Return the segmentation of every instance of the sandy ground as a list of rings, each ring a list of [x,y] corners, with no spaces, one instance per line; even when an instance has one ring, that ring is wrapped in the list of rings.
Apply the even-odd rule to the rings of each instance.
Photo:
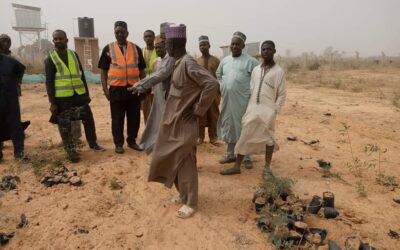
[[[170,200],[178,195],[174,189],[167,189],[159,184],[146,182],[150,158],[143,153],[127,149],[124,155],[114,154],[110,125],[110,113],[108,104],[102,93],[100,86],[91,85],[92,108],[95,118],[99,143],[108,149],[104,153],[93,152],[85,145],[82,150],[82,160],[79,164],[64,163],[67,168],[77,170],[85,184],[81,188],[63,184],[49,188],[40,184],[30,164],[20,164],[13,161],[11,144],[7,142],[4,151],[5,159],[0,165],[0,175],[19,175],[22,181],[15,190],[0,195],[0,232],[15,232],[15,236],[3,249],[275,249],[266,240],[269,235],[261,233],[255,224],[256,215],[251,200],[253,193],[256,189],[262,172],[263,156],[255,156],[255,169],[243,170],[240,176],[220,176],[218,172],[222,166],[216,162],[223,156],[224,146],[216,147],[206,143],[198,147],[199,191],[199,209],[193,218],[183,220],[176,218],[175,213],[179,206]],[[294,192],[307,202],[315,194],[320,195],[327,190],[334,192],[340,216],[334,220],[327,220],[317,216],[308,216],[306,220],[311,226],[322,227],[328,229],[328,238],[336,241],[343,247],[346,238],[355,235],[381,249],[400,249],[400,241],[390,238],[387,234],[390,228],[400,232],[400,205],[391,200],[400,196],[399,189],[393,191],[376,183],[377,167],[363,169],[363,181],[368,197],[361,198],[355,188],[356,179],[346,164],[351,161],[348,139],[341,135],[342,121],[350,126],[349,132],[354,154],[362,160],[376,163],[377,153],[367,156],[363,151],[365,145],[376,143],[388,151],[382,155],[381,169],[386,175],[399,177],[400,158],[399,154],[400,122],[400,112],[392,103],[393,92],[400,93],[400,71],[392,70],[373,71],[351,71],[327,73],[323,77],[352,79],[359,85],[366,85],[361,89],[348,90],[333,87],[329,84],[323,84],[320,78],[302,74],[292,75],[288,85],[288,99],[285,107],[278,119],[277,136],[281,150],[273,156],[273,170],[277,176],[291,177],[296,181]],[[23,85],[23,95],[21,99],[23,120],[31,120],[32,124],[27,131],[26,152],[31,155],[45,151],[49,157],[64,158],[57,128],[49,123],[49,107],[44,86],[38,85]],[[322,158],[332,162],[332,172],[341,178],[324,178],[315,160]],[[24,229],[15,229],[21,213],[27,214],[29,224]],[[118,179],[123,185],[122,190],[110,190],[111,179]],[[306,145],[299,140],[319,139],[320,143],[315,146]],[[299,141],[286,141],[287,135],[296,135]],[[78,229],[87,229],[89,234],[76,233]],[[33,201],[25,202],[29,195]],[[323,116],[328,111],[333,116]]]

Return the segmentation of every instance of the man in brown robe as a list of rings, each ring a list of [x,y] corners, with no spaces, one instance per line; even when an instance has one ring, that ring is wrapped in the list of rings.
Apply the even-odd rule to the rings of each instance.
[[[199,134],[198,143],[199,145],[204,142],[205,134],[205,127],[208,127],[208,134],[210,141],[210,143],[214,145],[218,145],[217,126],[219,115],[220,92],[218,90],[218,94],[214,101],[204,116],[200,117],[199,122]],[[199,37],[199,49],[203,56],[197,59],[197,63],[205,68],[216,78],[216,71],[218,67],[220,62],[218,58],[209,54],[210,45],[208,36],[203,35]]]
[[[166,28],[166,46],[169,56],[174,57],[176,59],[174,72],[172,76],[169,94],[159,132],[153,153],[148,181],[161,182],[170,189],[174,183],[179,193],[181,201],[184,205],[177,211],[177,216],[181,218],[188,218],[194,213],[197,206],[198,196],[198,176],[196,162],[196,143],[198,136],[198,117],[203,116],[216,97],[219,85],[216,79],[203,67],[197,64],[191,56],[186,53],[186,25],[172,25]]]

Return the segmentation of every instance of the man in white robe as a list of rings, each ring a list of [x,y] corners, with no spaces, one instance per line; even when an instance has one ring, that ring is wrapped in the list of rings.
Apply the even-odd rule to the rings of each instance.
[[[236,174],[240,173],[240,165],[245,155],[250,154],[265,154],[265,162],[263,175],[265,179],[269,178],[272,174],[270,166],[273,152],[278,148],[274,138],[275,130],[275,122],[277,113],[279,113],[286,99],[285,74],[282,68],[274,62],[275,46],[274,42],[270,41],[264,41],[261,47],[261,55],[264,61],[253,70],[251,77],[251,97],[245,113],[242,120],[242,131],[235,148],[236,158],[235,164],[228,172],[232,174]]]

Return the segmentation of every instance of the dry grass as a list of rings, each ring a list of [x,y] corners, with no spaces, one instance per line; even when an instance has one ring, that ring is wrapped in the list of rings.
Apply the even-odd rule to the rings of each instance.
[[[400,95],[399,93],[395,93],[393,98],[392,103],[395,107],[400,109]]]

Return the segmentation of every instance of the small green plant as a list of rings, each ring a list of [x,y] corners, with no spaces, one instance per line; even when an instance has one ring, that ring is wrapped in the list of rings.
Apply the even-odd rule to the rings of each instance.
[[[335,178],[344,182],[347,183],[342,177],[340,173],[335,173],[331,171],[331,166],[327,166],[327,167],[322,168],[322,174],[323,172],[322,177],[325,178]]]
[[[274,199],[278,198],[281,195],[288,195],[292,193],[292,188],[294,184],[293,180],[289,178],[277,177],[270,177],[262,182],[260,187],[264,190],[266,197]]]
[[[377,179],[376,177],[377,184],[391,188],[392,190],[399,186],[399,185],[395,176],[388,175],[382,174],[378,174]]]
[[[368,194],[365,186],[363,181],[362,180],[358,180],[357,182],[356,180],[356,190],[359,195],[359,196],[364,198],[367,197]]]
[[[110,186],[111,190],[119,190],[123,188],[123,187],[120,181],[115,178],[113,178],[110,182]]]
[[[365,171],[376,166],[373,162],[369,161],[362,160],[354,154],[352,143],[350,136],[349,129],[351,128],[346,123],[342,123],[343,128],[340,131],[340,132],[342,136],[347,138],[347,141],[349,145],[351,156],[351,161],[346,164],[346,165],[350,171],[354,176],[356,179],[356,184],[355,188],[360,197],[365,197],[367,196],[367,192],[365,187],[363,178],[365,174]]]

